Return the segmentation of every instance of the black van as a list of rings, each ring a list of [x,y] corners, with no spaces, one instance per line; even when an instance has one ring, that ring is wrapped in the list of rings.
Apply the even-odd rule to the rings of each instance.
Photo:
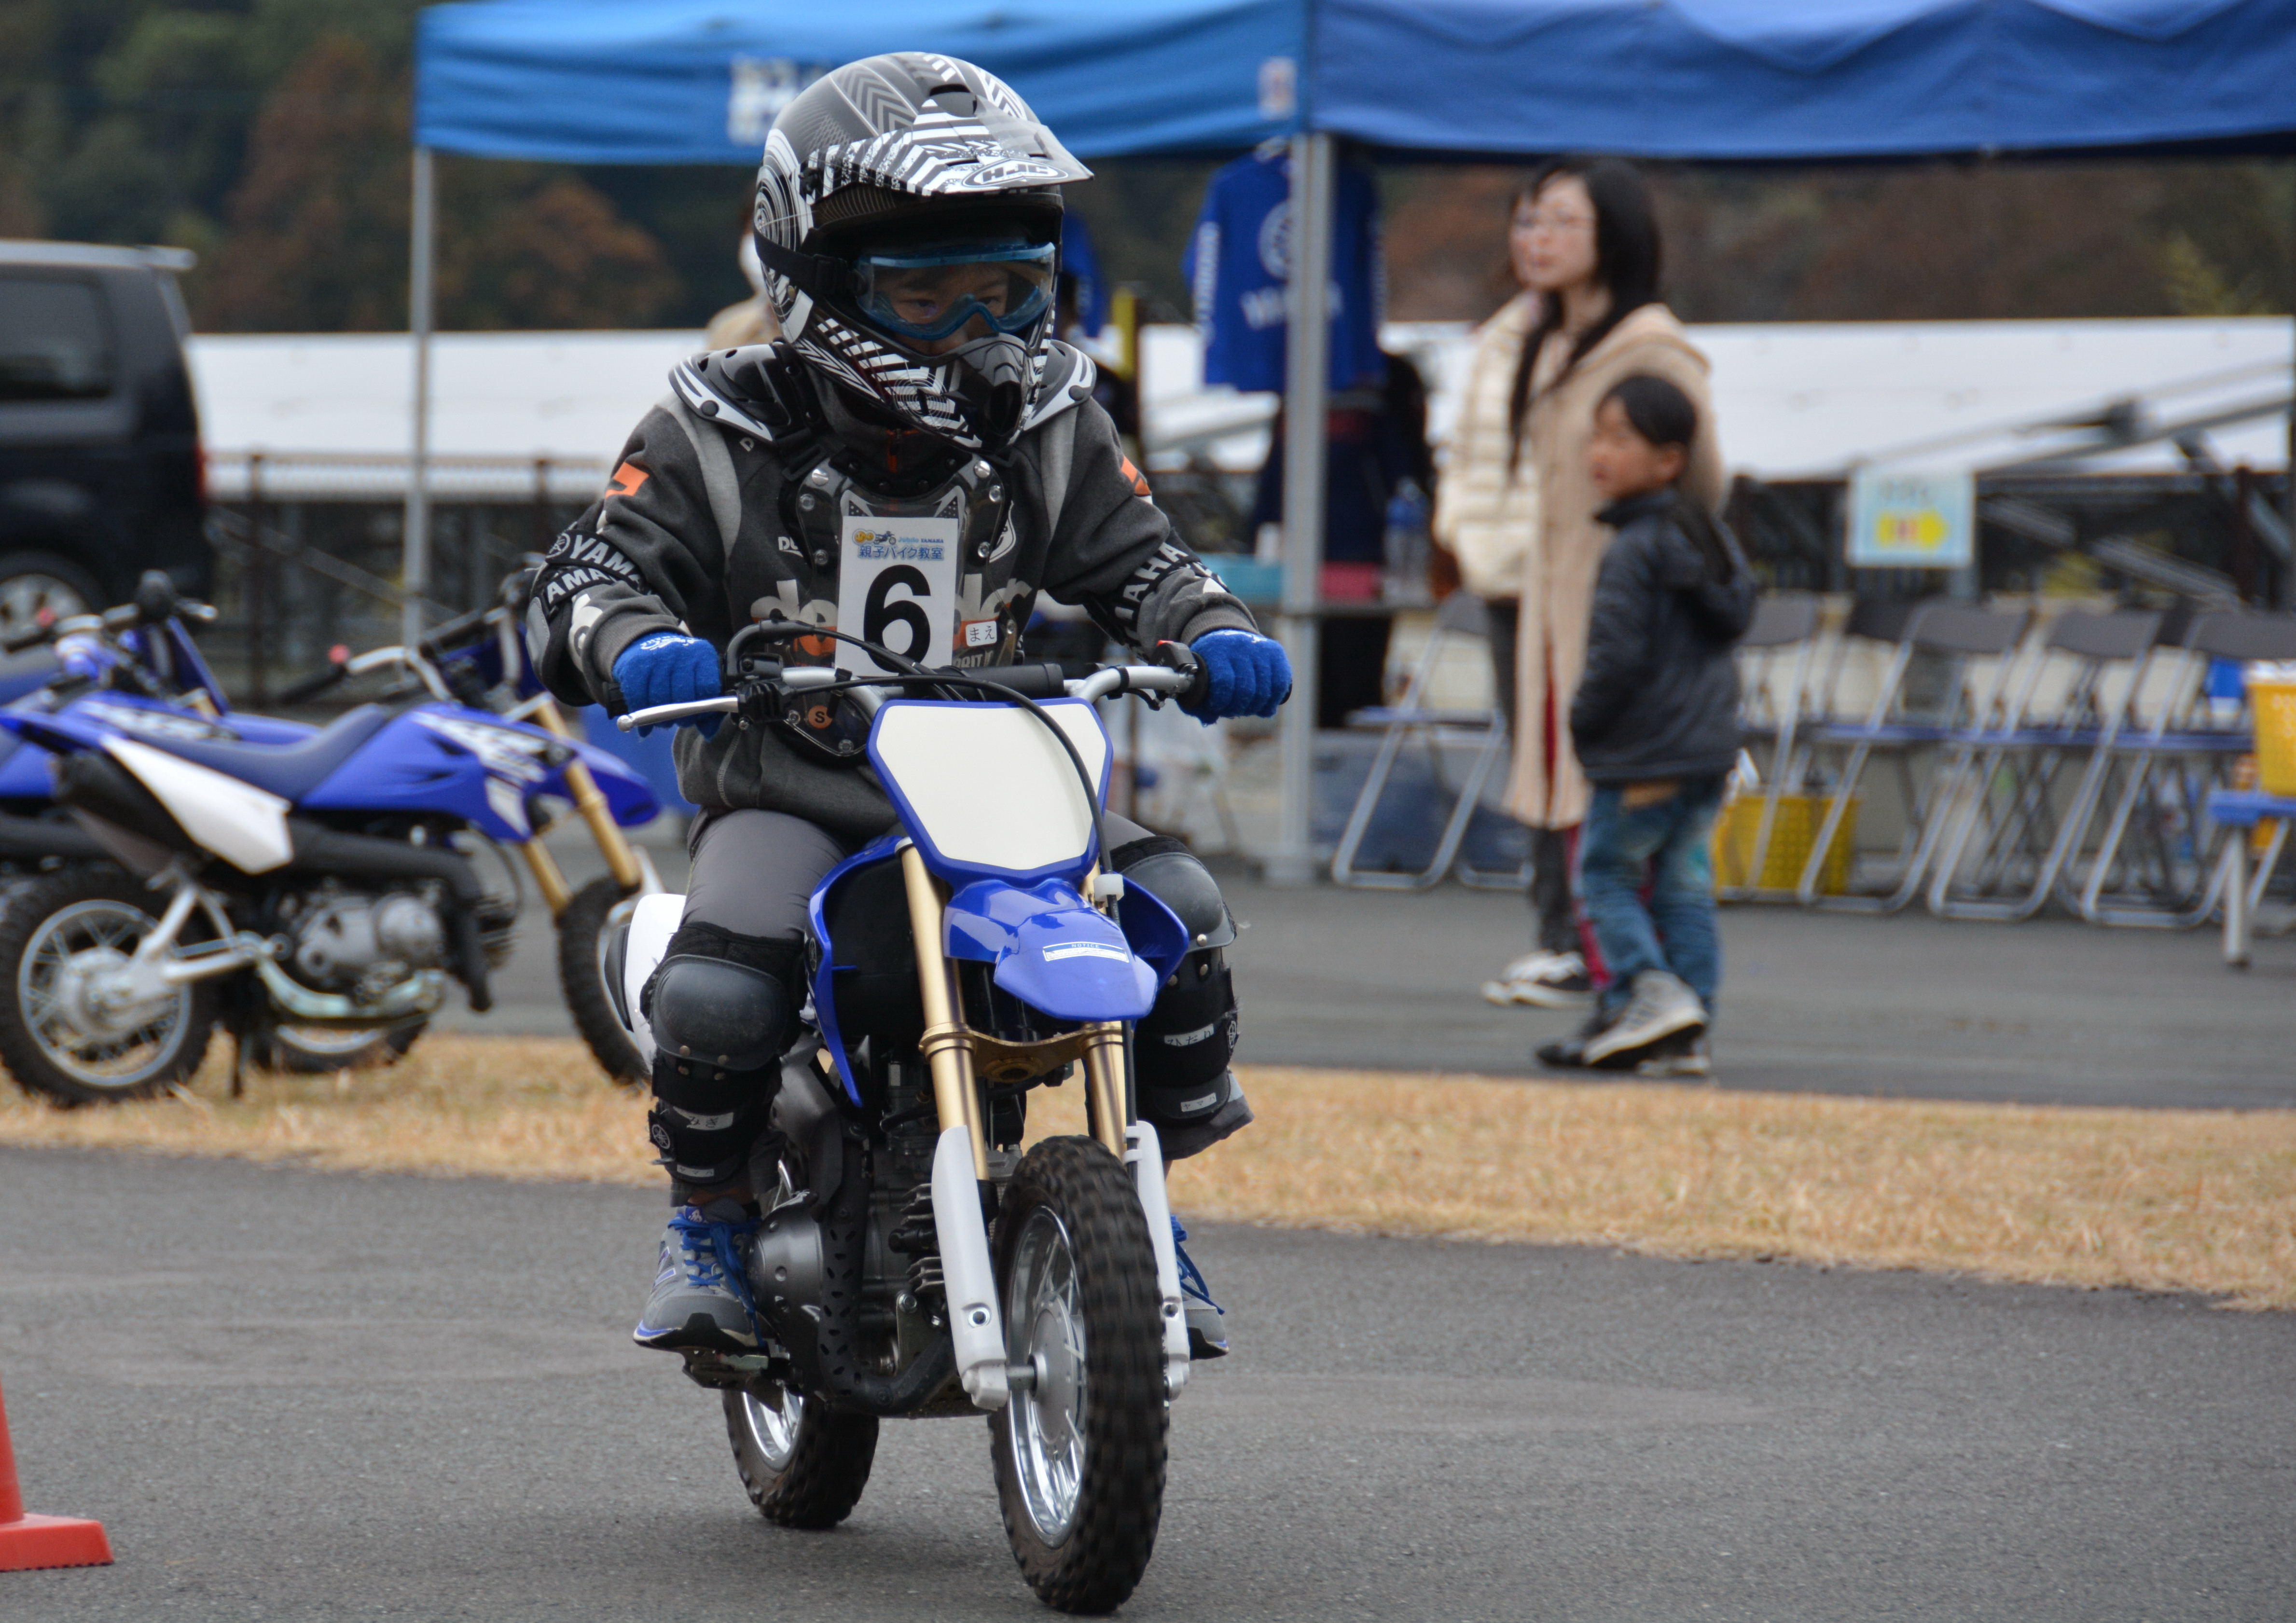
[[[183,348],[189,324],[174,276],[191,258],[183,251],[0,240],[0,636],[25,626],[45,606],[62,615],[127,601],[144,570],[161,568],[190,595],[207,595],[213,558],[204,534],[205,492],[196,411]]]

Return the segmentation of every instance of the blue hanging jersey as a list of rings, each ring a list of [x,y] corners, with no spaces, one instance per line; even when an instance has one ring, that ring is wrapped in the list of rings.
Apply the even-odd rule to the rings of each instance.
[[[1195,321],[1205,340],[1204,381],[1248,391],[1281,390],[1284,386],[1285,288],[1291,263],[1290,160],[1283,144],[1273,142],[1219,169],[1211,179],[1183,266],[1193,291]],[[1372,175],[1359,165],[1342,163],[1337,175],[1329,381],[1334,390],[1374,384],[1384,377],[1384,361],[1376,339],[1385,298],[1376,194]]]
[[[1063,212],[1060,249],[1060,267],[1063,275],[1074,277],[1077,284],[1077,312],[1086,334],[1096,338],[1109,324],[1110,291],[1102,277],[1093,236],[1084,218],[1071,209]]]

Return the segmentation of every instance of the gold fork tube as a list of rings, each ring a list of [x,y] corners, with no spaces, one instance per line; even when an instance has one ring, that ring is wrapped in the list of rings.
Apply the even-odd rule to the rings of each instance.
[[[537,889],[554,919],[562,914],[570,900],[570,889],[562,870],[541,837],[537,836],[522,843],[520,848],[535,880]]]
[[[1126,1152],[1123,1073],[1123,1035],[1121,1024],[1102,1021],[1087,1028],[1089,1044],[1085,1053],[1088,1130],[1094,1138],[1120,1160]]]
[[[568,761],[563,775],[578,813],[589,828],[619,887],[626,893],[634,892],[643,884],[642,869],[635,852],[614,818],[605,798],[586,764],[578,758]],[[539,704],[530,717],[534,724],[565,742],[573,743],[573,735],[554,702]],[[537,871],[537,882],[549,896],[549,886]],[[554,914],[563,909],[563,899],[552,903]],[[563,894],[563,878],[558,881]]]
[[[901,861],[915,948],[925,1024],[921,1047],[932,1079],[940,1129],[963,1125],[968,1133],[977,1179],[989,1177],[984,1120],[965,1030],[962,1025],[953,966],[947,961],[941,944],[943,903],[937,886],[914,845],[902,848]]]

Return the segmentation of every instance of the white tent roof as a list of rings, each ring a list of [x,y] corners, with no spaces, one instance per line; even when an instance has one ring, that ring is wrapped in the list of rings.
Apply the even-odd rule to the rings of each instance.
[[[1988,467],[2048,450],[2057,439],[2008,431],[2046,419],[2094,416],[2116,399],[2142,394],[2161,420],[2181,422],[2289,393],[2292,327],[2286,317],[2037,322],[1735,324],[1693,327],[1692,338],[1712,359],[1716,409],[1727,464],[1765,479],[1838,477],[1860,460]],[[533,492],[537,457],[565,465],[546,471],[561,499],[594,488],[638,416],[665,392],[668,369],[701,345],[696,331],[443,334],[434,341],[432,439],[440,496],[518,498]],[[396,497],[403,489],[411,386],[409,340],[403,334],[201,335],[191,345],[216,493],[244,495],[249,455],[261,453],[267,493]],[[1152,441],[1228,426],[1215,452],[1226,466],[1257,466],[1273,399],[1201,389],[1200,344],[1192,328],[1152,328],[1145,345]],[[1459,324],[1390,324],[1390,346],[1415,353],[1430,375],[1436,438],[1447,435],[1471,351],[1468,332]],[[2278,468],[2285,460],[2285,419],[2267,415],[2210,434],[2222,462]],[[2091,463],[2101,468],[2171,468],[2181,463],[2172,447],[2153,444]]]

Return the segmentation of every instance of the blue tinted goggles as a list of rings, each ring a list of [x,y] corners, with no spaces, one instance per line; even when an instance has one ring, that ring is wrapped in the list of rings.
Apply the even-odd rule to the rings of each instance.
[[[918,340],[939,340],[957,333],[978,316],[997,333],[1019,333],[1038,319],[1052,305],[1056,276],[1056,248],[1052,244],[1013,243],[964,245],[910,253],[871,253],[856,258],[853,269],[855,296],[861,312],[887,330]]]

